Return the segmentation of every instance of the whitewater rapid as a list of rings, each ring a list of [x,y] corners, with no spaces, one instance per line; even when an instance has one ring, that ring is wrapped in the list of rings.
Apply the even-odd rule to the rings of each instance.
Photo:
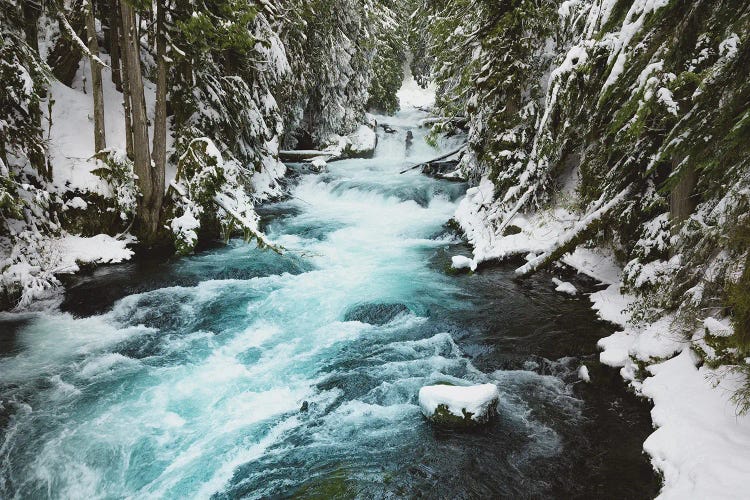
[[[388,496],[435,490],[446,475],[461,470],[477,484],[462,486],[477,494],[495,494],[528,472],[535,459],[560,455],[564,442],[552,422],[581,420],[583,402],[574,396],[569,378],[530,369],[479,371],[453,337],[464,334],[439,311],[472,311],[474,298],[435,262],[435,256],[460,243],[446,226],[467,186],[429,179],[415,170],[399,175],[405,167],[440,154],[424,141],[425,131],[414,127],[419,114],[413,111],[388,119],[398,134],[379,133],[380,141],[375,158],[332,162],[327,173],[301,175],[287,200],[264,208],[264,231],[287,250],[281,256],[238,241],[170,264],[160,287],[122,297],[102,313],[86,317],[56,311],[4,316],[14,329],[12,344],[0,360],[2,379],[2,427],[0,497],[100,498],[255,498],[281,495]],[[492,478],[472,470],[471,456],[479,456],[479,444],[463,447],[434,433],[421,416],[416,397],[420,386],[438,382],[495,382],[501,387],[501,425],[494,440],[512,434],[507,457],[488,446],[481,455],[499,463],[483,464],[497,471]],[[408,128],[415,133],[414,146],[407,151],[403,139]],[[548,408],[542,417],[532,408]]]

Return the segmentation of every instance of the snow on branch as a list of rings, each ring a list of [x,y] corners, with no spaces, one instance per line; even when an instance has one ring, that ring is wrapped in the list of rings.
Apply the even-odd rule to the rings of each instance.
[[[65,15],[63,6],[58,6],[58,17],[63,27],[66,34],[77,47],[83,53],[97,64],[103,67],[110,67],[97,56],[90,52],[86,44],[77,34]]]
[[[224,193],[216,193],[212,200],[239,224],[244,230],[257,240],[260,246],[269,248],[279,254],[283,254],[281,247],[274,244],[261,232],[257,228],[257,224],[244,217],[233,205],[237,203]]]

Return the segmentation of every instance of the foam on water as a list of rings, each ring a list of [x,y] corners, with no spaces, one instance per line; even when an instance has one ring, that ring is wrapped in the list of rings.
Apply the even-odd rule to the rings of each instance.
[[[371,457],[413,449],[429,435],[415,398],[420,386],[437,382],[498,382],[504,395],[500,413],[528,437],[527,457],[557,453],[560,445],[554,430],[529,412],[528,397],[549,398],[568,418],[576,418],[579,406],[560,379],[528,372],[483,374],[473,367],[449,334],[424,327],[434,304],[463,306],[450,279],[428,266],[428,253],[452,240],[442,229],[455,209],[461,186],[431,180],[414,171],[399,175],[400,169],[438,154],[424,142],[424,131],[414,128],[415,145],[407,154],[402,136],[415,117],[404,113],[390,122],[400,127],[397,136],[381,135],[376,159],[333,162],[327,174],[303,176],[290,199],[273,207],[279,214],[266,226],[270,237],[288,249],[286,255],[278,256],[235,244],[221,252],[200,255],[175,264],[205,274],[196,286],[172,286],[125,297],[104,315],[80,319],[64,313],[39,313],[19,331],[14,352],[0,359],[4,413],[0,497],[157,497],[262,496],[292,492],[317,472],[311,467],[370,463]],[[353,306],[368,304],[402,304],[406,309],[379,325],[343,320]],[[226,279],[222,271],[228,265],[238,274],[252,268],[247,279]],[[352,476],[370,480],[375,472],[361,466]],[[278,272],[290,258],[300,273]],[[531,385],[543,388],[544,396],[523,394]],[[304,400],[309,404],[307,412],[298,411]],[[264,275],[258,261],[270,271]]]

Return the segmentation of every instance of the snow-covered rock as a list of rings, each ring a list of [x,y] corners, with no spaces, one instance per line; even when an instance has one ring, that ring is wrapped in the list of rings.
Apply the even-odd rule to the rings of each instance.
[[[419,392],[419,403],[423,414],[435,424],[451,426],[469,427],[486,423],[496,416],[499,399],[499,391],[493,383],[469,386],[434,385],[422,387]]]
[[[587,366],[582,364],[579,368],[578,373],[578,378],[583,381],[588,383],[591,381],[589,371]]]
[[[362,124],[356,131],[348,135],[348,139],[350,140],[349,152],[348,156],[355,157],[369,157],[373,155],[377,144],[377,135],[374,128],[366,124]]]
[[[552,282],[556,285],[555,291],[565,293],[571,295],[576,295],[577,291],[576,287],[570,282],[565,282],[561,280],[556,278],[552,278]]]
[[[325,172],[327,168],[327,164],[326,160],[322,157],[315,157],[310,163],[310,164],[313,170],[317,172]]]
[[[476,269],[476,265],[472,259],[468,257],[460,255],[456,255],[451,258],[452,264],[451,264],[453,269],[469,269],[473,271]]]

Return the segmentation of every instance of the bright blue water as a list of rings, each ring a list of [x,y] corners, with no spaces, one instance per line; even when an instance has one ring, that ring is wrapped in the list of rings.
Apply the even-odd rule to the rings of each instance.
[[[654,478],[638,450],[648,428],[647,409],[624,392],[616,375],[596,368],[593,343],[608,330],[595,320],[586,303],[553,293],[548,275],[517,283],[503,267],[472,276],[446,274],[450,255],[467,250],[445,226],[466,186],[428,179],[416,171],[396,175],[405,165],[436,155],[416,129],[415,147],[406,154],[402,136],[414,117],[403,115],[392,122],[400,128],[397,136],[382,136],[376,159],[334,162],[326,174],[301,176],[290,200],[264,208],[265,231],[288,250],[282,257],[238,242],[174,262],[136,263],[100,269],[90,278],[83,277],[70,288],[64,308],[70,311],[5,316],[2,322],[2,428],[0,496],[72,498],[178,498],[299,496],[340,497],[426,496],[433,498],[613,494],[641,497],[654,493]],[[415,397],[421,385],[439,382],[497,382],[503,395],[498,422],[475,433],[461,434],[433,429],[422,419]],[[581,387],[573,373],[584,357],[602,381],[594,389]]]

